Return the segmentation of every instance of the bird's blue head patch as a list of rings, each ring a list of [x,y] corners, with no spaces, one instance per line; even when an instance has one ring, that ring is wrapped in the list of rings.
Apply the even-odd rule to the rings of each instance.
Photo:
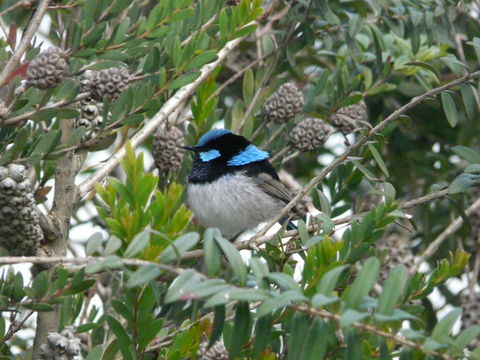
[[[199,140],[197,144],[197,147],[202,147],[206,145],[211,141],[216,139],[226,134],[232,133],[230,132],[232,131],[225,129],[213,129],[203,135]]]
[[[269,153],[261,150],[252,144],[250,144],[243,150],[239,153],[228,160],[227,165],[232,166],[236,166],[247,165],[247,164],[267,159],[269,157]]]
[[[221,153],[217,150],[213,149],[208,151],[203,152],[199,152],[199,156],[202,161],[204,162],[208,162],[221,156]]]

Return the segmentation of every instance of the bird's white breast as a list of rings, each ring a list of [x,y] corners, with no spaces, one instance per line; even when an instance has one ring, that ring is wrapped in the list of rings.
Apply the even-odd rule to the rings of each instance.
[[[225,237],[230,238],[248,229],[253,228],[259,224],[272,218],[281,210],[284,204],[279,200],[267,194],[247,176],[242,173],[226,175],[213,182],[202,184],[189,184],[187,192],[189,205],[195,215],[205,227],[218,227]]]

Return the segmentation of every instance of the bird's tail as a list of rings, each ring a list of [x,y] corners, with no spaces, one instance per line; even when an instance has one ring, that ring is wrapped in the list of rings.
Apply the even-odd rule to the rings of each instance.
[[[291,221],[291,217],[289,216],[285,216],[280,219],[280,224],[281,222],[282,226],[286,223],[287,223],[286,230],[296,230],[297,228],[297,226]]]

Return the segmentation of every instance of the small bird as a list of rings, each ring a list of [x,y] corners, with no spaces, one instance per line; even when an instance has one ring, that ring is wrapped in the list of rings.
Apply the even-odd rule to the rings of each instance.
[[[245,137],[237,135],[226,129],[214,129],[204,134],[195,146],[188,146],[184,148],[195,152],[195,156],[192,169],[188,177],[188,187],[187,194],[189,206],[202,225],[219,228],[223,236],[233,241],[242,233],[274,217],[293,197],[280,181],[277,173],[268,160],[269,153],[261,150],[248,141]]]

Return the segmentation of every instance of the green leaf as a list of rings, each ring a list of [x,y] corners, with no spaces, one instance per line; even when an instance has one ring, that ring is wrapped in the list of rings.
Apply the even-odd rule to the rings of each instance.
[[[103,241],[103,237],[101,233],[99,232],[95,232],[87,241],[87,242],[85,250],[87,255],[91,255],[99,250],[100,246]]]
[[[437,84],[439,81],[439,75],[437,71],[433,66],[428,63],[420,61],[413,61],[403,64],[405,65],[421,67],[431,72],[435,77]]]
[[[238,250],[232,243],[220,236],[215,236],[215,240],[227,258],[230,266],[239,281],[240,285],[245,285],[247,278],[247,269],[240,254]]]
[[[474,325],[462,331],[456,338],[454,344],[454,346],[458,349],[463,351],[474,339],[478,339],[480,335],[480,326],[478,325]]]
[[[175,260],[179,260],[180,256],[185,252],[194,247],[198,242],[200,238],[198,233],[191,232],[180,236],[172,243],[160,254],[159,259],[160,262],[165,263],[170,262]]]
[[[450,184],[449,188],[450,190],[450,194],[454,194],[463,192],[473,186],[478,178],[478,175],[475,175],[467,173],[462,173],[454,179],[454,181]]]
[[[222,255],[219,247],[214,239],[215,233],[217,236],[221,236],[220,232],[216,229],[209,228],[205,231],[204,238],[204,253],[205,263],[207,268],[207,272],[209,276],[215,276],[219,270],[221,266],[222,262]]]
[[[399,299],[402,293],[405,284],[407,279],[407,274],[406,270],[404,266],[397,266],[392,270],[387,279],[383,287],[382,292],[380,295],[377,313],[386,315],[390,315],[392,314]]]
[[[49,312],[54,310],[55,309],[53,305],[47,303],[37,302],[39,303],[26,304],[24,307],[28,309],[40,312]]]
[[[229,357],[233,358],[238,354],[245,343],[249,340],[250,336],[250,322],[251,317],[250,310],[248,302],[239,302],[236,307],[236,309],[232,335],[229,350]]]
[[[97,345],[89,352],[87,358],[86,356],[85,360],[97,360],[101,358],[103,350],[103,345]]]
[[[33,152],[33,154],[39,154],[43,155],[49,153],[58,143],[60,141],[61,133],[59,130],[52,130],[51,132],[45,133],[42,135]]]
[[[131,339],[127,332],[125,328],[119,321],[109,314],[106,314],[106,319],[110,329],[115,335],[122,344],[123,344],[122,347],[131,345],[132,343]]]
[[[97,323],[87,323],[85,324],[80,325],[76,328],[76,332],[79,333],[86,332],[98,327],[100,325]]]
[[[305,342],[305,336],[308,332],[308,321],[306,315],[300,313],[296,313],[293,319],[290,332],[291,335],[287,338],[288,350],[288,360],[298,360],[300,356],[304,342]]]
[[[358,309],[361,303],[365,297],[371,289],[375,283],[378,276],[380,267],[378,259],[372,257],[368,259],[362,267],[358,275],[352,285],[348,287],[346,291],[342,295],[342,299],[345,303],[346,308]]]
[[[330,295],[333,291],[337,285],[338,280],[340,276],[348,267],[348,265],[342,265],[344,266],[339,266],[332,269],[325,273],[320,280],[319,284],[317,286],[317,291],[325,295]]]
[[[126,257],[132,257],[136,255],[142,251],[147,247],[149,243],[150,235],[148,231],[143,231],[135,236],[132,240],[127,247],[127,248],[124,255]]]
[[[442,105],[446,116],[449,123],[451,127],[455,127],[458,122],[457,111],[457,109],[454,101],[450,94],[445,91],[441,93],[441,95]]]
[[[384,174],[388,177],[389,177],[389,173],[387,168],[380,154],[377,150],[372,144],[368,144],[368,146],[376,162]]]
[[[334,296],[328,296],[321,294],[315,294],[311,300],[312,306],[317,307],[323,307],[330,304],[334,303],[340,300],[338,297]]]
[[[256,313],[256,317],[261,317],[270,314],[277,309],[282,308],[291,304],[290,303],[307,301],[307,298],[302,294],[292,290],[290,290],[282,293],[278,296],[265,301],[258,309]]]
[[[201,73],[199,72],[192,72],[180,76],[171,82],[167,87],[167,89],[171,90],[176,89],[193,82],[194,81],[199,77]]]
[[[154,280],[161,274],[161,270],[153,264],[149,264],[141,267],[131,275],[129,279],[126,284],[127,287],[134,287],[139,286]]]
[[[328,337],[324,335],[329,332],[328,324],[324,320],[320,319],[314,319],[306,334],[303,347],[299,360],[311,360],[324,359],[327,349],[327,345]]]
[[[478,113],[478,109],[475,98],[474,93],[475,90],[472,85],[467,84],[463,84],[460,88],[461,90],[461,94],[465,109],[468,119],[474,121],[477,119]]]
[[[248,105],[251,103],[253,96],[255,85],[254,77],[253,72],[250,68],[245,73],[243,79],[243,99],[245,104]]]
[[[480,164],[480,155],[478,152],[471,148],[464,146],[455,146],[451,148],[453,152],[462,158],[473,164]]]
[[[278,284],[282,290],[292,290],[301,293],[302,291],[298,283],[290,276],[284,273],[280,273],[276,272],[278,273],[271,273],[267,275],[266,274],[266,278]]]
[[[352,309],[348,309],[343,313],[339,323],[341,327],[348,327],[354,323],[354,322],[358,322],[364,319],[369,316],[369,313],[362,313]]]
[[[121,248],[122,242],[119,238],[114,235],[112,235],[107,242],[103,253],[104,256],[110,255],[114,253],[119,249]]]
[[[198,282],[199,280],[194,271],[189,269],[182,272],[180,276],[175,279],[170,286],[165,297],[165,303],[170,303],[179,300],[182,295],[183,295],[185,287],[187,287],[192,284]]]
[[[223,331],[225,321],[226,311],[225,306],[216,306],[215,308],[214,315],[214,319],[212,333],[210,339],[210,345],[214,344],[220,338]]]
[[[444,342],[448,337],[455,323],[460,317],[462,313],[462,309],[457,308],[451,311],[438,322],[433,329],[431,337],[435,340],[439,342]]]
[[[197,55],[186,65],[185,70],[189,70],[198,67],[200,67],[217,59],[217,52],[214,50],[208,50],[204,52],[203,52],[198,55]]]
[[[255,334],[254,338],[253,351],[255,358],[259,358],[259,355],[267,345],[271,339],[271,335],[273,326],[273,318],[270,314],[257,319],[255,326]]]

